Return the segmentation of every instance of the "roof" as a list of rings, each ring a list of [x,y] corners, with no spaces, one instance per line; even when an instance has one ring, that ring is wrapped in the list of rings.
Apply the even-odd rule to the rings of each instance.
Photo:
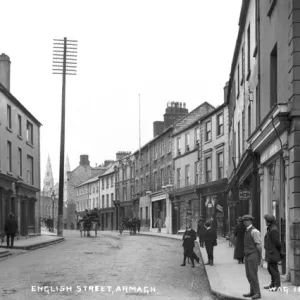
[[[221,110],[228,105],[226,104],[228,103],[223,103],[223,104],[214,109],[213,111],[200,118],[200,121],[202,121],[208,118],[217,113],[219,113],[217,112]]]
[[[148,142],[141,147],[141,150],[145,148],[145,147],[153,142],[158,139],[176,126],[176,124],[177,124],[183,120],[188,116],[192,114],[198,109],[205,104],[210,106],[214,108],[211,104],[206,101],[205,101],[198,106],[189,113],[178,120],[171,125],[167,128],[160,134],[158,135]],[[139,149],[133,153],[133,155],[137,154],[140,150]]]
[[[95,181],[99,180],[99,175],[98,175],[94,177],[93,177],[82,183],[75,187],[79,187],[85,185],[89,183],[95,182]]]
[[[38,126],[42,126],[42,124],[24,107],[26,106],[23,106],[21,102],[20,102],[11,94],[9,90],[7,90],[0,82],[0,92],[1,92],[5,95],[18,107],[25,113],[34,121],[35,121]]]
[[[108,169],[108,170],[99,176],[98,175],[99,179],[101,177],[105,177],[103,176],[107,175],[111,174],[115,172],[114,168],[116,165],[116,163],[113,163]]]

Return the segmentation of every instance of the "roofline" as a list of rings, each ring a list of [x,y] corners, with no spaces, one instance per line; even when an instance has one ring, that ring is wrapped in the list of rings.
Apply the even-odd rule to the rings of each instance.
[[[151,140],[142,147],[141,146],[141,151],[147,146],[151,143],[158,139],[168,131],[174,128],[176,125],[178,123],[184,119],[189,115],[191,114],[200,107],[206,104],[214,108],[215,110],[215,107],[211,105],[211,104],[206,101],[202,103],[186,115],[181,118],[171,125],[160,134]],[[138,151],[133,152],[133,155],[137,154],[140,150],[136,150]]]
[[[210,117],[215,114],[219,112],[218,111],[222,110],[222,109],[228,105],[227,103],[224,103],[218,107],[213,111],[204,116],[199,119],[201,121],[205,120],[205,119]]]
[[[232,79],[233,79],[239,52],[241,44],[241,42],[244,31],[246,19],[249,6],[250,0],[243,0],[240,13],[239,21],[238,26],[239,24],[239,29],[237,38],[234,51],[231,67],[229,82],[228,86],[227,101],[229,103],[231,93],[232,83]]]
[[[36,122],[39,127],[43,125],[26,109],[25,106],[12,95],[9,90],[7,90],[0,82],[0,91],[9,98],[12,102],[26,113],[32,120]]]
[[[224,102],[223,104],[216,108],[211,112],[202,117],[199,118],[188,126],[177,132],[173,134],[173,138],[174,137],[191,128],[198,124],[205,119],[208,118],[214,114],[215,114],[220,110],[227,106],[226,102],[225,104]]]

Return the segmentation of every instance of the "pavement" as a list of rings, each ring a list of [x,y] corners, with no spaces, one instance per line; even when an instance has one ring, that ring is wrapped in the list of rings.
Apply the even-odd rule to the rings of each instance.
[[[66,238],[57,236],[56,230],[54,233],[48,231],[44,228],[42,228],[41,233],[41,235],[33,237],[27,238],[15,239],[14,241],[14,245],[13,249],[28,250],[34,250],[40,248],[47,247],[47,246],[62,242],[66,239]],[[10,254],[11,248],[7,249],[6,245],[6,241],[5,240],[2,244],[0,241],[0,258],[7,256],[11,255]]]
[[[244,294],[250,292],[250,287],[245,274],[245,268],[244,264],[238,264],[236,260],[233,259],[234,248],[229,246],[229,242],[224,238],[218,237],[217,241],[218,245],[214,248],[214,266],[209,266],[205,265],[206,272],[209,282],[212,294],[216,295],[220,299],[236,300],[245,299],[249,299],[242,296]],[[261,290],[262,299],[277,300],[281,299],[298,300],[300,299],[300,287],[293,286],[290,282],[286,282],[282,281],[281,286],[281,290],[274,292],[262,288],[270,284],[270,276],[267,270],[260,266],[259,269],[258,274]],[[143,231],[138,234],[143,235],[150,235],[165,238],[182,239],[182,235],[178,235]],[[205,248],[201,248],[197,239],[197,244],[200,249],[202,259],[206,264],[207,260],[207,254]]]

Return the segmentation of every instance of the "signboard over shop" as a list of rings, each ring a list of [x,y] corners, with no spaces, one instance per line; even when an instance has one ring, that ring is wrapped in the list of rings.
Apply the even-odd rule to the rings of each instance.
[[[265,162],[275,154],[281,149],[280,141],[278,140],[277,140],[269,146],[266,150],[266,151],[263,152],[261,156],[260,163],[263,164]]]
[[[239,200],[250,200],[251,196],[251,194],[250,190],[249,190],[243,189],[245,190],[239,190]]]

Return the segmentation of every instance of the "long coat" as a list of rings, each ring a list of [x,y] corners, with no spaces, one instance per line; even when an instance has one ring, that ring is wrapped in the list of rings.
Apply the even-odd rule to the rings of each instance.
[[[239,224],[238,224],[236,228],[234,233],[236,238],[236,243],[234,253],[234,259],[240,259],[244,258],[244,242],[245,226],[241,223]]]
[[[269,263],[277,263],[281,260],[280,256],[281,246],[279,236],[279,232],[277,227],[274,223],[268,227],[267,232],[264,239],[265,256],[265,260]]]
[[[215,231],[211,228],[210,228],[206,230],[204,235],[204,239],[205,245],[213,246],[216,240],[217,240],[217,236]]]
[[[204,225],[203,222],[200,222],[198,223],[197,234],[202,237],[203,236],[204,236],[206,230]]]
[[[196,233],[194,229],[190,229],[192,230],[186,230],[183,236],[183,243],[182,245],[184,249],[184,254],[189,257],[191,257],[193,254],[193,249],[195,245],[194,243],[197,237]]]
[[[18,225],[16,220],[14,219],[8,219],[5,224],[4,230],[6,233],[7,234],[16,234],[18,230]]]

